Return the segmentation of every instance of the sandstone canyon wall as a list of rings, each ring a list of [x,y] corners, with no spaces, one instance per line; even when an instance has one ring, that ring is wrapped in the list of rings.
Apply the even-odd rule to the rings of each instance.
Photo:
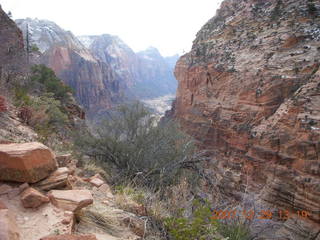
[[[175,74],[179,83],[174,113],[185,129],[201,143],[202,147],[213,150],[217,165],[208,164],[208,171],[219,180],[219,187],[227,199],[244,200],[244,196],[251,194],[263,204],[268,204],[274,209],[286,209],[295,217],[283,222],[284,226],[281,231],[272,230],[276,237],[289,237],[287,239],[320,239],[320,225],[320,72],[319,68],[320,54],[320,2],[309,0],[225,0],[215,16],[204,25],[194,40],[192,50],[181,58],[176,65]],[[298,220],[297,212],[303,210],[309,212],[310,216],[302,221]]]
[[[58,77],[62,79],[65,83],[74,89],[77,101],[85,108],[88,113],[88,117],[100,111],[106,110],[122,100],[123,95],[120,83],[119,77],[108,63],[100,61],[91,54],[71,32],[63,30],[59,26],[52,22],[45,20],[31,19],[24,19],[16,20],[17,25],[23,30],[26,39],[27,27],[28,26],[29,37],[31,47],[34,43],[39,49],[41,53],[32,60],[36,63],[41,63],[46,65],[54,70]]]
[[[95,36],[83,36],[75,37],[70,31],[66,31],[53,22],[46,20],[32,19],[29,18],[16,20],[17,25],[21,28],[26,40],[28,28],[29,45],[32,50],[34,45],[40,48],[38,52],[33,51],[30,55],[33,63],[40,64],[44,64],[53,69],[58,76],[68,85],[74,89],[77,101],[87,110],[89,118],[92,115],[99,116],[117,104],[136,99],[150,98],[175,93],[177,83],[173,75],[173,63],[178,57],[165,58],[154,48],[148,50],[137,54],[118,37],[107,34]]]
[[[27,62],[25,57],[23,37],[22,33],[16,25],[13,20],[10,19],[0,6],[0,41],[1,45],[0,52],[0,90],[6,85],[12,81],[18,75],[24,72]],[[2,91],[6,91],[3,88]]]

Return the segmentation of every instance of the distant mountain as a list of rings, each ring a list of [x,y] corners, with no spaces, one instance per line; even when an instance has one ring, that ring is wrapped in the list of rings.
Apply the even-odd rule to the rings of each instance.
[[[118,37],[107,34],[96,36],[79,36],[78,38],[90,51],[96,58],[103,62],[110,64],[113,69],[120,77],[130,89],[134,84],[140,77],[138,69],[139,69],[139,60],[133,50],[128,46]]]
[[[173,74],[173,70],[175,63],[168,63],[164,57],[162,57],[158,50],[154,47],[150,47],[144,51],[138,52],[137,55],[139,56],[141,69],[140,68],[142,79],[141,77],[141,81],[138,81],[135,87],[137,92],[140,93],[147,92],[148,95],[153,96],[160,96],[168,94],[174,94],[176,90],[177,86],[177,82]]]
[[[107,61],[101,61],[97,58],[69,31],[65,31],[56,24],[50,21],[27,18],[16,20],[16,23],[23,32],[26,40],[27,25],[28,27],[30,45],[36,44],[42,54],[32,60],[37,63],[42,63],[53,69],[58,76],[68,85],[74,89],[76,98],[81,105],[84,106],[88,113],[96,113],[108,109],[123,100],[123,89],[126,87],[121,85],[121,79],[116,73]]]
[[[150,48],[137,54],[118,37],[106,34],[98,36],[80,36],[79,39],[85,46],[89,48],[93,55],[100,60],[104,62],[110,63],[113,69],[122,79],[128,87],[127,95],[142,99],[157,97],[176,92],[177,83],[173,75],[173,69],[178,56],[166,58],[162,57],[158,50],[155,48]]]
[[[106,34],[97,36],[84,36],[76,37],[69,31],[63,29],[53,22],[46,20],[32,19],[28,18],[15,20],[17,24],[22,31],[26,41],[28,28],[29,47],[34,50],[38,48],[39,52],[31,54],[31,61],[37,64],[44,64],[53,69],[57,75],[68,85],[74,89],[77,101],[87,110],[88,116],[105,111],[120,103],[137,99],[147,99],[175,93],[177,85],[177,83],[173,75],[173,68],[178,57],[166,58],[162,57],[158,50],[154,48],[150,48],[137,54],[118,37]]]

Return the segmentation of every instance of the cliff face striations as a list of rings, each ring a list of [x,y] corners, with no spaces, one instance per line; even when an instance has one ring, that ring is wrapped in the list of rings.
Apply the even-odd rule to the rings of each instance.
[[[4,85],[10,82],[15,75],[25,70],[26,60],[24,50],[23,36],[21,31],[2,9],[0,5],[0,41],[1,45],[0,52],[0,85]]]
[[[315,239],[319,233],[320,215],[320,158],[320,72],[319,68],[320,54],[320,5],[318,1],[291,0],[282,1],[278,0],[259,1],[255,0],[224,0],[215,17],[208,21],[198,33],[193,45],[191,52],[181,57],[176,66],[175,73],[179,83],[175,108],[175,114],[186,130],[200,141],[203,147],[212,149],[218,162],[217,166],[211,168],[213,173],[218,175],[220,186],[226,196],[240,200],[248,193],[253,193],[261,200],[277,209],[285,209],[294,215],[299,211],[304,210],[310,212],[310,217],[302,223],[293,224],[291,220],[285,222],[285,229],[296,235],[296,239]],[[303,232],[304,228],[310,230]],[[286,230],[281,230],[284,235]]]
[[[77,101],[88,111],[89,115],[109,108],[121,100],[122,96],[121,90],[119,87],[119,76],[116,74],[108,63],[100,61],[92,55],[90,51],[70,32],[62,29],[54,23],[49,21],[33,19],[16,20],[17,25],[21,28],[25,35],[26,35],[28,25],[30,45],[36,44],[41,53],[38,58],[33,60],[37,63],[42,63],[53,69],[59,78],[60,78],[68,85],[74,89]]]

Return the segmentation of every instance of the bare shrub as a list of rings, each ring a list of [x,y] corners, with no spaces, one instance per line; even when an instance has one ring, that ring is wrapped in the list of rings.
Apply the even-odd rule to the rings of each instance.
[[[141,186],[146,186],[152,189],[157,189],[177,183],[184,169],[192,169],[191,165],[207,159],[195,153],[196,151],[193,140],[188,136],[179,130],[179,126],[174,122],[169,122],[157,125],[155,120],[142,104],[136,103],[126,106],[120,106],[117,112],[113,114],[110,118],[103,121],[101,125],[96,129],[94,134],[88,133],[83,133],[75,138],[77,149],[84,154],[89,156],[106,168],[111,168],[115,169],[113,179],[117,184],[124,183],[129,181]]]

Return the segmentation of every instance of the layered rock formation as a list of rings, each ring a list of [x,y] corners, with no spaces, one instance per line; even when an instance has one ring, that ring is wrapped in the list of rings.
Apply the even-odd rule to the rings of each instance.
[[[24,50],[24,45],[22,32],[20,30],[16,25],[13,20],[10,19],[0,6],[0,41],[1,45],[0,52],[0,92],[5,91],[3,88],[11,82],[20,74],[25,70],[26,60]]]
[[[145,235],[145,220],[136,215],[134,209],[121,210],[116,205],[116,198],[112,193],[110,187],[100,175],[96,174],[87,178],[82,178],[75,173],[78,172],[83,175],[81,168],[76,171],[71,171],[66,167],[61,167],[40,183],[32,184],[32,188],[26,183],[20,185],[10,182],[6,182],[0,181],[0,240],[28,240],[51,239],[96,239],[135,240]],[[48,188],[42,189],[42,182],[52,182],[59,174],[67,173],[67,182],[64,186],[60,185],[50,184],[52,191],[48,192]],[[31,161],[25,163],[25,169],[34,169],[36,172],[36,168]],[[5,162],[10,162],[10,158],[6,156],[0,156],[0,159]],[[15,171],[10,171],[11,178],[15,177]],[[18,144],[9,144],[16,145],[19,151]],[[72,159],[73,163],[78,160]]]
[[[49,21],[33,19],[27,19],[16,20],[17,25],[23,30],[25,37],[28,31],[31,46],[36,44],[42,54],[32,60],[36,63],[42,63],[53,69],[59,78],[60,78],[68,85],[74,89],[77,101],[90,113],[95,113],[102,109],[108,109],[115,103],[121,101],[121,90],[119,87],[119,78],[108,63],[99,61],[89,52],[71,32],[62,29],[54,23]]]
[[[315,239],[320,234],[320,211],[320,161],[319,157],[320,147],[320,72],[319,68],[320,54],[320,5],[318,1],[290,0],[285,1],[277,0],[260,1],[252,0],[224,0],[215,17],[208,21],[198,33],[193,45],[191,52],[181,57],[174,72],[179,83],[175,108],[175,113],[185,129],[199,141],[203,147],[213,150],[218,164],[208,166],[219,181],[219,185],[224,195],[232,199],[242,200],[245,194],[254,194],[265,203],[269,202],[274,209],[284,209],[296,216],[299,211],[306,211],[310,215],[302,223],[286,221],[286,229],[297,239]],[[286,230],[282,230],[277,236],[285,235]]]
[[[173,75],[173,62],[177,57],[169,58],[167,63],[165,58],[162,57],[156,49],[149,50],[145,52],[137,54],[125,44],[122,40],[117,37],[106,34],[98,36],[82,36],[78,39],[69,31],[64,30],[51,21],[34,19],[27,18],[16,20],[17,25],[21,28],[26,40],[28,35],[31,62],[38,64],[44,64],[53,69],[59,78],[75,90],[75,95],[77,100],[86,110],[89,114],[88,117],[94,114],[108,110],[117,104],[128,100],[155,97],[175,92],[176,88],[176,81]]]
[[[113,70],[116,71],[122,80],[125,87],[131,88],[136,80],[140,78],[139,69],[139,59],[131,48],[127,45],[118,37],[107,34],[102,35],[88,36],[79,36],[78,38],[90,51],[96,58],[103,62],[111,64]]]

